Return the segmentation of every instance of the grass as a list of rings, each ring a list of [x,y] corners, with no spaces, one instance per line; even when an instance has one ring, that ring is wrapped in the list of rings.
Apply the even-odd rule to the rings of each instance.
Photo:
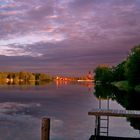
[[[136,92],[140,92],[140,85],[136,85],[138,86],[135,86],[135,90]]]
[[[112,84],[117,87],[117,88],[121,90],[128,91],[132,89],[133,88],[129,85],[128,81],[119,81],[117,82],[113,82]],[[140,91],[140,86],[139,89]]]
[[[119,90],[129,91],[133,89],[137,92],[140,92],[140,85],[135,86],[135,87],[130,86],[128,82],[129,81],[119,81],[117,82],[112,82],[112,85],[116,86]]]

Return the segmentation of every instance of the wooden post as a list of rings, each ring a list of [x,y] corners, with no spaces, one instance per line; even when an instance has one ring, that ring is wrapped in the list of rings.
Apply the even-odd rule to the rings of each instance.
[[[50,140],[50,118],[43,118],[42,121],[41,135],[41,140]]]

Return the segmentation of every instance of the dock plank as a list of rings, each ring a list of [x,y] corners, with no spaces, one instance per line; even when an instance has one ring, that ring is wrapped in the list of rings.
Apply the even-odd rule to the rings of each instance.
[[[92,135],[89,140],[140,140],[140,138],[136,138],[124,137],[120,137],[106,136],[96,136]]]
[[[132,110],[121,110],[107,109],[94,109],[90,111],[89,110],[88,115],[101,116],[107,116],[122,117],[129,117],[136,118],[140,118],[140,111]]]

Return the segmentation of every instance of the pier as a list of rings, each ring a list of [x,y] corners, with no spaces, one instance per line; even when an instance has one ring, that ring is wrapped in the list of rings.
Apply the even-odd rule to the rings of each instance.
[[[103,100],[99,97],[99,104],[98,108],[93,109],[87,113],[89,114],[87,115],[94,116],[95,116],[95,125],[94,134],[92,135],[91,136],[89,140],[136,140],[140,139],[140,138],[136,138],[126,137],[128,136],[124,137],[119,137],[109,136],[109,118],[112,117],[121,117],[136,118],[140,118],[140,111],[134,110],[125,110],[111,109],[109,105],[109,100],[111,99],[107,98],[106,100]],[[105,104],[102,103],[102,101],[104,101]]]
[[[120,110],[108,109],[110,108],[106,109],[98,108],[100,109],[94,109],[88,112],[88,115],[94,116],[96,117],[95,122],[95,128],[94,135],[91,136],[89,140],[136,140],[140,139],[140,138],[136,138],[124,137],[117,137],[109,136],[109,118],[110,116],[115,117],[123,117],[136,118],[140,118],[140,111],[132,110]],[[103,124],[100,122],[104,121],[106,123],[104,123],[105,125],[104,126],[100,125]]]
[[[132,110],[120,110],[106,109],[94,109],[90,111],[89,110],[88,115],[101,116],[107,116],[122,117],[129,117],[136,118],[140,118],[140,111]]]
[[[104,136],[98,136],[92,135],[89,140],[140,140],[140,138],[134,138],[122,137],[118,137],[106,136],[108,137]]]

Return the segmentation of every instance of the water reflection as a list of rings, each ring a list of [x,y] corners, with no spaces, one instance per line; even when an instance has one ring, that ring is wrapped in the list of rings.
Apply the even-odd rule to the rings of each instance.
[[[108,85],[109,84],[105,85],[96,85],[95,88],[95,93],[94,91],[95,96],[99,99],[101,98],[102,99],[106,99],[110,98],[109,99],[117,101],[117,103],[124,107],[127,110],[140,110],[140,106],[139,102],[140,97],[140,93],[139,93],[134,90],[127,91],[121,90],[120,90],[112,85]],[[138,118],[129,118],[128,116],[127,121],[129,121],[131,126],[135,129],[140,130],[140,119]]]
[[[95,90],[94,95],[98,98],[106,99],[109,98],[113,99],[114,93],[115,91],[115,87],[111,85],[105,84],[103,85],[95,85]]]
[[[87,88],[88,90],[88,92],[92,92],[94,87],[93,83],[91,82],[83,82],[71,81],[55,80],[53,81],[50,80],[46,81],[15,81],[17,82],[13,81],[7,81],[9,82],[4,81],[0,81],[0,87],[6,86],[7,89],[8,85],[11,89],[12,86],[18,86],[24,89],[32,88],[30,87],[32,86],[47,86],[47,85],[55,83],[56,87],[59,88],[63,86],[76,85],[80,85]]]
[[[5,85],[0,87],[0,136],[2,140],[23,140],[27,139],[34,140],[40,140],[40,128],[41,128],[40,124],[42,117],[51,117],[51,140],[83,140],[87,140],[92,132],[92,123],[91,125],[92,120],[87,113],[92,107],[96,105],[96,100],[91,91],[91,94],[88,94],[88,84],[84,83],[74,83],[76,82],[64,84],[63,83],[59,84],[59,88],[57,88],[56,83],[49,83],[40,86],[24,85],[16,86],[18,85]],[[8,132],[6,136],[4,132]]]
[[[40,122],[42,117],[46,116],[51,118],[51,140],[85,140],[89,138],[93,131],[94,124],[93,119],[88,116],[88,112],[92,107],[98,108],[98,103],[96,97],[99,98],[100,97],[106,99],[109,97],[111,101],[111,99],[117,100],[118,95],[121,99],[123,95],[118,93],[118,89],[113,89],[113,87],[109,85],[95,87],[96,91],[95,92],[96,98],[92,93],[93,92],[88,92],[89,90],[93,91],[95,86],[91,83],[82,83],[84,82],[79,83],[75,82],[60,83],[56,83],[52,82],[54,83],[49,83],[41,84],[41,86],[37,86],[23,85],[17,86],[13,85],[3,86],[0,87],[0,121],[1,125],[0,126],[0,135],[2,140],[10,140],[14,138],[14,140],[23,140],[27,139],[34,140],[40,140]],[[120,121],[111,122],[110,125],[115,124],[115,128],[112,130],[117,133],[113,135],[117,135],[121,133],[124,127],[127,128],[125,118],[123,121],[119,120]],[[130,135],[130,129],[128,129],[123,133]],[[138,133],[132,132],[132,135],[136,135]],[[6,136],[4,132],[10,133]],[[115,129],[117,124],[119,129]],[[119,126],[123,126],[122,130]],[[133,120],[130,121],[133,123]],[[125,98],[125,94],[123,98]],[[118,105],[114,104],[118,107]]]

